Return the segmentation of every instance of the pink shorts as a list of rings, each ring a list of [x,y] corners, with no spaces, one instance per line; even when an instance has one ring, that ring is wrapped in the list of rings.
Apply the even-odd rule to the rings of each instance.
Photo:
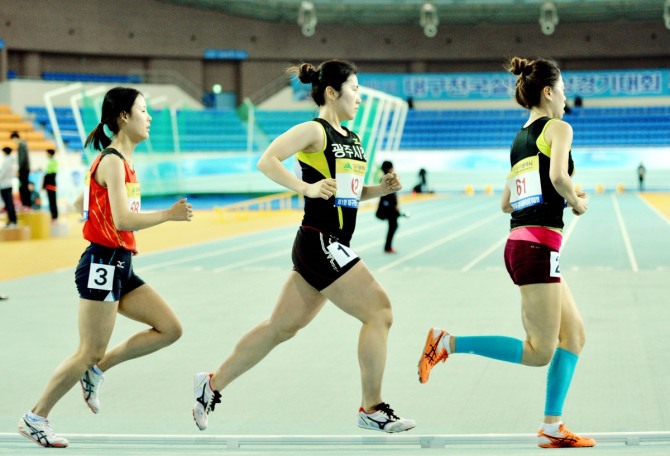
[[[540,283],[559,283],[561,279],[559,263],[559,254],[562,238],[561,233],[542,227],[522,227],[511,230],[506,244],[504,253],[505,265],[510,276],[517,286]]]

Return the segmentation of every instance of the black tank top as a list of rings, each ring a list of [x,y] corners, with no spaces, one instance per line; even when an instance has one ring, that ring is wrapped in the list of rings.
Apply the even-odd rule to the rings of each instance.
[[[366,163],[364,151],[359,137],[354,133],[343,127],[348,134],[345,136],[336,131],[325,119],[317,118],[312,120],[319,123],[324,128],[325,146],[322,151],[311,153],[299,152],[296,157],[300,166],[302,180],[307,183],[314,183],[326,178],[336,178],[336,160],[345,158]],[[321,198],[305,198],[304,216],[301,224],[315,228],[337,238],[339,242],[348,246],[354,231],[356,222],[357,208],[349,207],[335,206],[335,197],[325,200]]]
[[[543,203],[512,212],[510,227],[515,228],[525,226],[543,226],[553,228],[562,229],[564,225],[562,216],[565,205],[565,200],[556,190],[551,182],[549,175],[551,149],[545,142],[543,132],[546,126],[552,119],[548,117],[542,117],[528,126],[521,129],[517,134],[511,148],[510,161],[512,166],[522,160],[535,155],[539,156],[539,170]],[[572,176],[574,169],[574,162],[569,151],[568,166],[568,173]]]

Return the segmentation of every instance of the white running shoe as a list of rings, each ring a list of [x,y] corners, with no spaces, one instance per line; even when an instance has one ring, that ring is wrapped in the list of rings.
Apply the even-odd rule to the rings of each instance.
[[[375,430],[390,433],[395,433],[409,430],[415,427],[416,424],[414,420],[401,418],[395,414],[388,404],[382,402],[375,406],[375,412],[369,414],[365,412],[362,406],[359,410],[358,421],[358,426],[365,429]]]
[[[62,437],[56,436],[53,431],[50,423],[47,419],[35,421],[29,418],[26,413],[18,422],[18,432],[27,438],[44,447],[54,447],[63,448],[68,446],[69,444],[68,440]]]
[[[212,389],[210,384],[210,380],[213,374],[202,372],[195,375],[194,380],[194,394],[195,400],[193,408],[193,417],[199,429],[202,431],[206,429],[208,425],[208,413],[214,410],[216,404],[221,402],[221,396],[219,392]]]
[[[100,411],[100,403],[98,395],[99,389],[104,381],[104,377],[102,374],[98,374],[90,367],[84,374],[80,380],[80,384],[82,388],[83,397],[86,403],[92,412],[96,414]]]

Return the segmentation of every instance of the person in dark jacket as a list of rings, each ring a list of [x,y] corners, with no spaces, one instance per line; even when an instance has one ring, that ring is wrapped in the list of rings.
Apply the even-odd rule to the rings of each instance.
[[[58,163],[54,156],[55,156],[55,149],[47,149],[47,153],[49,157],[46,168],[42,187],[47,193],[52,222],[55,222],[58,218],[57,195],[57,188],[56,179],[58,168]]]
[[[377,218],[388,221],[388,229],[384,248],[384,252],[390,254],[396,253],[392,246],[393,239],[398,227],[398,219],[400,215],[397,196],[395,192],[380,197],[379,205],[376,214]],[[383,161],[381,168],[383,175],[394,172],[393,164],[389,161]]]
[[[30,191],[28,187],[30,170],[30,159],[27,143],[21,139],[18,131],[13,131],[10,138],[15,141],[17,145],[18,155],[18,168],[19,190],[21,205],[25,208],[31,208],[32,205]]]

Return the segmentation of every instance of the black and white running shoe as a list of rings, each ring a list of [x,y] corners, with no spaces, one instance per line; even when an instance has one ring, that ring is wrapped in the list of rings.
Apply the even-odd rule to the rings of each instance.
[[[104,376],[95,372],[93,368],[89,368],[84,374],[80,380],[80,384],[82,388],[83,397],[86,403],[92,412],[96,414],[100,411],[100,403],[98,393],[99,393],[99,389],[104,381]]]
[[[212,374],[204,372],[202,372],[195,375],[194,380],[194,395],[195,401],[193,407],[193,417],[199,429],[202,431],[206,429],[208,425],[208,413],[214,410],[216,404],[221,402],[221,396],[219,392],[212,390],[210,382]]]
[[[52,447],[63,448],[69,445],[68,439],[55,435],[48,420],[48,419],[33,420],[26,414],[18,421],[18,432],[22,435],[36,443],[44,447]]]
[[[395,414],[388,404],[383,402],[375,406],[375,411],[372,413],[366,413],[362,407],[359,409],[358,422],[358,426],[365,429],[375,430],[390,433],[395,433],[409,430],[415,427],[416,424],[414,420],[401,418]]]

